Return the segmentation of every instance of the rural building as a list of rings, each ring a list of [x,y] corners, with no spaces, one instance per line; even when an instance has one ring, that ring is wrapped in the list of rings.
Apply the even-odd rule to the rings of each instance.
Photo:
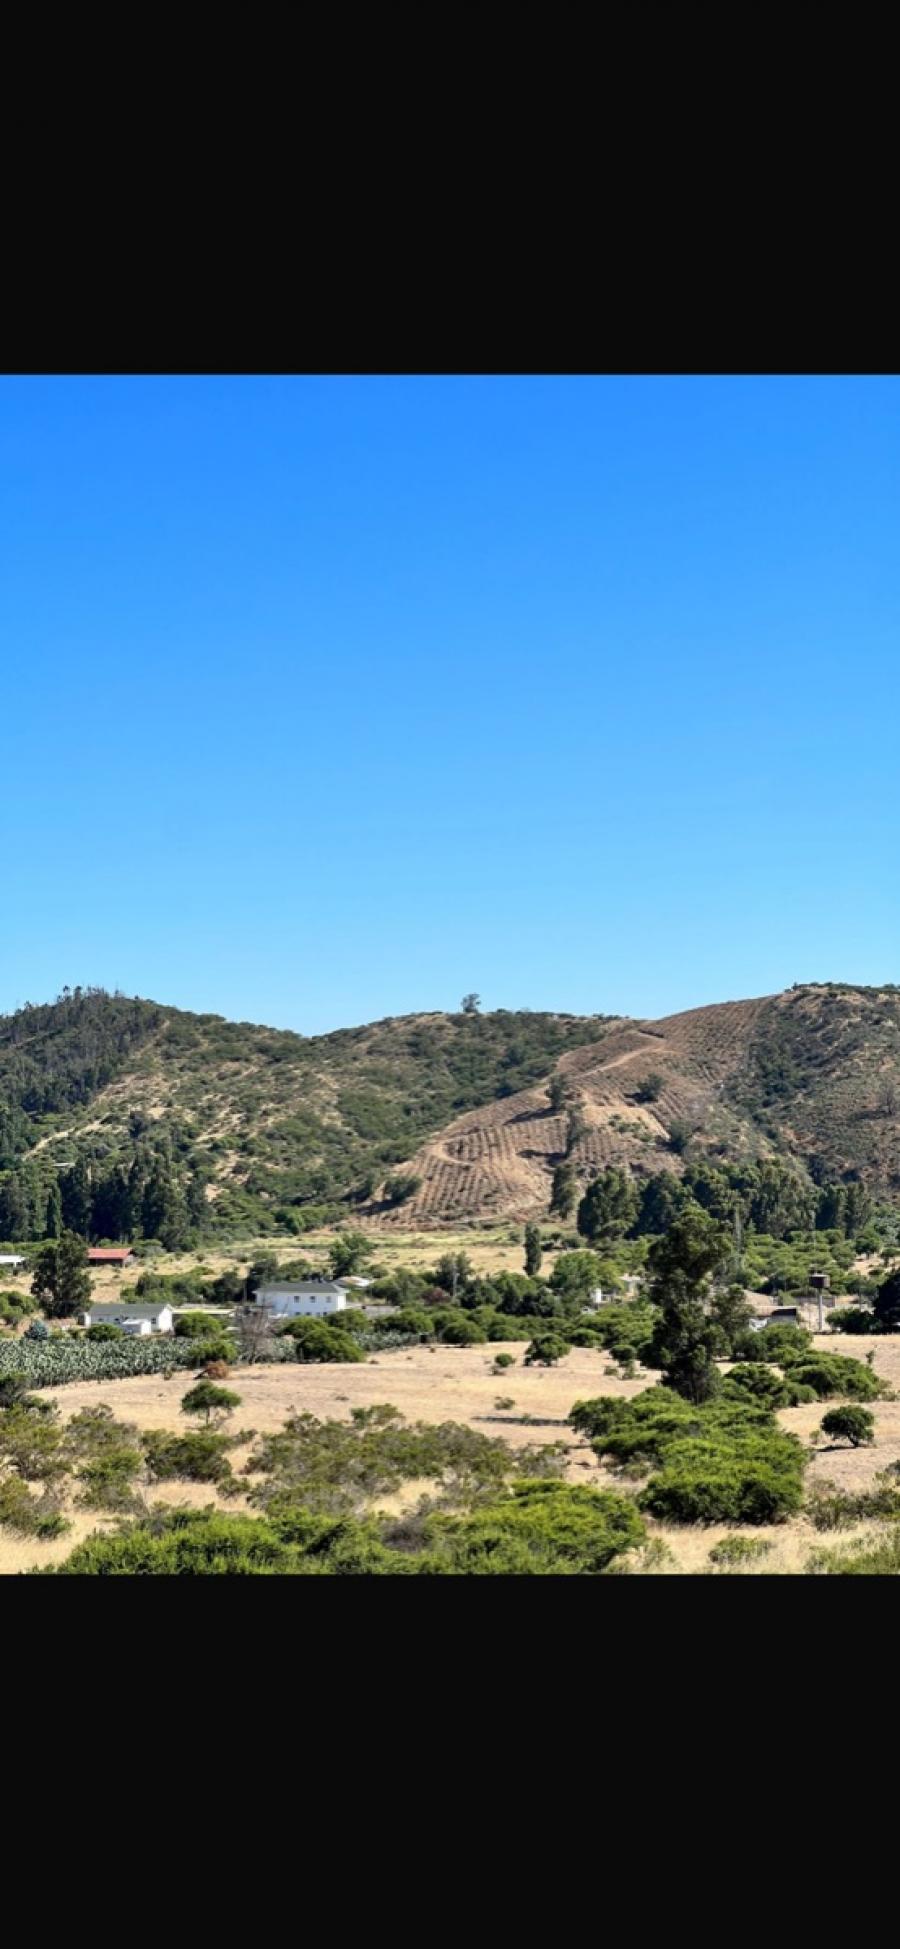
[[[2,1254],[0,1257],[0,1266],[10,1268],[16,1272],[20,1267],[26,1263],[25,1256],[17,1254]]]
[[[124,1266],[132,1262],[134,1255],[130,1248],[112,1249],[89,1248],[87,1252],[87,1264],[100,1266],[107,1265],[114,1267]]]
[[[373,1282],[367,1278],[356,1275],[344,1278],[340,1283],[346,1287],[350,1287],[360,1289],[368,1288]]]
[[[155,1332],[172,1333],[174,1324],[172,1308],[169,1303],[151,1304],[130,1303],[126,1300],[114,1303],[93,1304],[82,1317],[84,1326],[109,1324],[121,1327],[125,1333],[143,1337]]]
[[[323,1278],[283,1283],[271,1282],[260,1286],[253,1295],[257,1303],[275,1316],[288,1318],[300,1315],[321,1316],[334,1314],[347,1306],[347,1293],[342,1283]]]

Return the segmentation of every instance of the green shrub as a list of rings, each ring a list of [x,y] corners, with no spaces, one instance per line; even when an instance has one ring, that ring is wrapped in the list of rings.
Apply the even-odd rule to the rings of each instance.
[[[774,1410],[816,1401],[817,1395],[811,1386],[802,1384],[793,1377],[796,1370],[789,1369],[783,1376],[772,1363],[765,1362],[737,1363],[725,1377],[724,1388],[726,1393],[743,1395],[756,1400]]]
[[[617,1555],[641,1544],[647,1534],[632,1500],[611,1492],[553,1482],[527,1481],[515,1484],[510,1497],[460,1517],[435,1517],[428,1530],[431,1574],[600,1574]]]
[[[485,1331],[476,1321],[465,1313],[447,1320],[441,1329],[439,1337],[444,1344],[462,1347],[485,1343],[487,1339]]]
[[[289,1343],[293,1343],[295,1359],[301,1362],[357,1362],[364,1359],[365,1355],[352,1335],[343,1332],[337,1324],[308,1317],[294,1319],[286,1326],[281,1337]]]
[[[810,1358],[791,1366],[791,1379],[812,1390],[819,1399],[842,1395],[859,1400],[871,1400],[885,1394],[885,1385],[865,1364],[845,1355],[817,1352]]]
[[[100,1343],[116,1341],[126,1338],[121,1327],[111,1323],[98,1323],[89,1327],[85,1333],[85,1339],[94,1343]]]
[[[771,1542],[762,1539],[731,1535],[724,1538],[709,1551],[709,1562],[719,1570],[730,1571],[743,1569],[760,1561],[772,1548]]]
[[[204,1482],[219,1483],[231,1476],[232,1470],[226,1454],[231,1438],[215,1431],[198,1430],[181,1436],[162,1431],[149,1431],[142,1439],[148,1472],[152,1480],[182,1479]]]
[[[853,1404],[830,1410],[822,1419],[821,1432],[834,1440],[844,1441],[855,1447],[874,1444],[875,1436],[874,1416],[867,1410]]]
[[[547,1366],[555,1364],[570,1352],[570,1343],[559,1334],[546,1333],[541,1335],[537,1335],[528,1347],[524,1356],[524,1365],[540,1364]]]
[[[639,1506],[660,1520],[682,1523],[743,1522],[754,1524],[781,1522],[800,1509],[802,1498],[803,1453],[795,1437],[772,1431],[734,1443],[697,1439],[672,1442],[661,1468],[638,1498]]]
[[[223,1328],[222,1316],[198,1310],[183,1313],[176,1318],[174,1324],[174,1333],[178,1338],[201,1339],[215,1339],[222,1336]]]

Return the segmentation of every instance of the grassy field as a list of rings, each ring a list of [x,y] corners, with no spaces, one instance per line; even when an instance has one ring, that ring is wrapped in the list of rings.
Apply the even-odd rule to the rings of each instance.
[[[613,1480],[586,1443],[565,1425],[574,1401],[603,1393],[629,1397],[646,1387],[653,1377],[643,1373],[629,1383],[608,1372],[606,1354],[576,1348],[554,1369],[521,1366],[524,1342],[503,1348],[516,1356],[516,1365],[501,1376],[492,1374],[493,1351],[486,1346],[464,1349],[424,1346],[372,1356],[363,1366],[305,1365],[235,1369],[231,1384],[241,1396],[234,1432],[277,1430],[290,1413],[307,1411],[319,1418],[350,1419],[351,1408],[389,1401],[410,1421],[458,1421],[517,1445],[563,1441],[567,1450],[567,1479],[599,1487]],[[84,1383],[46,1391],[66,1418],[84,1407],[100,1404],[141,1429],[185,1430],[179,1404],[189,1377],[177,1374],[169,1381],[155,1375],[118,1382]],[[808,1483],[828,1480],[845,1489],[864,1489],[889,1462],[900,1460],[900,1402],[875,1401],[876,1445],[870,1449],[821,1448],[810,1465]],[[41,1544],[0,1530],[0,1574],[60,1561],[84,1535],[109,1526],[109,1520],[69,1507],[74,1526],[67,1536]],[[826,1541],[804,1517],[778,1527],[743,1530],[773,1545],[762,1566],[767,1574],[802,1572],[812,1551]],[[695,1574],[707,1568],[710,1548],[730,1531],[724,1525],[683,1528],[649,1525],[671,1550],[670,1574]],[[841,1350],[861,1358],[875,1346],[875,1369],[900,1393],[900,1336],[869,1341],[841,1339]],[[202,1506],[218,1499],[208,1486],[173,1482],[151,1490],[150,1501]],[[819,1425],[826,1403],[783,1411],[782,1426],[805,1438]],[[393,1510],[415,1501],[429,1486],[418,1482],[373,1506]],[[233,1454],[233,1467],[239,1471],[251,1450],[249,1440]],[[870,1525],[841,1533],[840,1542],[869,1533]],[[498,1410],[498,1397],[513,1397],[513,1409]],[[816,1345],[835,1349],[833,1336],[816,1339]],[[241,1509],[243,1500],[231,1500],[222,1507]]]

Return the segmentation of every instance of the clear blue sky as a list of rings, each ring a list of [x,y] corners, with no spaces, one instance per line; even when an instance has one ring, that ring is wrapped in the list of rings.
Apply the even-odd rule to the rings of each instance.
[[[472,988],[491,1006],[656,1014],[814,979],[900,980],[896,726],[900,645],[900,381],[894,378],[576,378],[8,377],[0,380],[0,639],[2,643],[2,1008],[51,997],[64,983],[95,982],[191,1008],[313,1032],[406,1011],[451,1008]]]

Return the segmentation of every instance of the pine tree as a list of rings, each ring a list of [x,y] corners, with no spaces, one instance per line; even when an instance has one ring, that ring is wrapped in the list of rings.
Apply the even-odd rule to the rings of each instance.
[[[54,1180],[49,1189],[46,1204],[44,1227],[44,1235],[50,1239],[58,1239],[62,1231],[62,1203],[58,1180]]]
[[[84,1158],[79,1158],[71,1169],[65,1172],[60,1182],[63,1224],[66,1231],[73,1232],[85,1239],[89,1236],[92,1204],[90,1178]]]
[[[564,1219],[570,1216],[575,1204],[576,1196],[576,1183],[574,1167],[567,1163],[561,1163],[554,1169],[551,1192],[550,1210]]]
[[[525,1230],[525,1274],[532,1277],[537,1276],[540,1272],[542,1261],[542,1245],[540,1227],[536,1224],[528,1224]]]

